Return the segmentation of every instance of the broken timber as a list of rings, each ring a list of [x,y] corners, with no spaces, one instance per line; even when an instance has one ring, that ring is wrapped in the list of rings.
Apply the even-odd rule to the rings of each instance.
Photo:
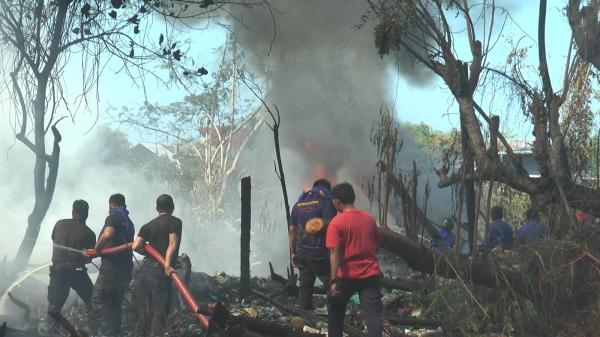
[[[381,247],[403,258],[409,268],[426,273],[431,274],[435,273],[439,276],[449,278],[462,278],[475,284],[492,288],[503,287],[510,287],[515,291],[524,295],[528,295],[526,283],[518,272],[495,266],[492,260],[447,257],[435,255],[422,244],[411,240],[400,234],[387,229],[379,228],[378,232],[380,239]]]
[[[318,321],[328,323],[327,317],[323,317],[316,315],[311,311],[304,310],[299,308],[292,308],[278,301],[267,295],[253,289],[252,293],[258,297],[267,301],[271,303],[282,310],[294,315],[299,316],[303,318],[308,322],[314,325]],[[344,330],[348,335],[350,337],[363,337],[364,335],[361,331],[351,326],[344,322]]]

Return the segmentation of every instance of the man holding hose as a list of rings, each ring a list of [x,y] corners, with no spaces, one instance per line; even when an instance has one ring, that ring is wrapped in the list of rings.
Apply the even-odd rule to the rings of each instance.
[[[163,336],[168,333],[167,320],[170,308],[171,282],[170,276],[175,271],[174,267],[177,261],[181,239],[182,227],[182,221],[178,218],[173,216],[174,206],[173,198],[169,195],[165,194],[159,196],[156,202],[156,209],[159,215],[141,228],[133,244],[133,249],[140,254],[145,255],[144,247],[147,242],[165,257],[166,264],[164,268],[150,256],[145,257],[141,270],[136,291],[136,298],[139,303],[138,336]]]
[[[102,255],[100,271],[94,287],[92,300],[95,316],[102,316],[100,327],[103,336],[110,337],[120,336],[122,316],[121,308],[123,299],[132,277],[133,267],[131,250],[127,250],[114,254],[105,255],[101,254],[103,249],[118,246],[132,242],[135,232],[134,225],[129,216],[124,195],[118,193],[110,196],[109,201],[109,214],[105,220],[105,224],[100,234],[96,247],[96,255]]]

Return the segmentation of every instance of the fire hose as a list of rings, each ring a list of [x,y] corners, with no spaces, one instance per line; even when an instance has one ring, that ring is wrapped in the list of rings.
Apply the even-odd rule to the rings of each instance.
[[[197,318],[205,329],[209,329],[209,322],[205,315],[200,313],[200,307],[178,273],[175,271],[170,274],[170,276],[173,282],[193,313]],[[102,249],[99,253],[92,249],[86,251],[85,254],[91,257],[113,254],[132,249],[132,243],[123,244],[123,245]],[[153,247],[150,244],[146,243],[143,249],[164,268],[166,264],[165,258]]]

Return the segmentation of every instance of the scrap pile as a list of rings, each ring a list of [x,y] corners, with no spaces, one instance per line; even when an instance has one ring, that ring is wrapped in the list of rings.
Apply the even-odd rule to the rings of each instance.
[[[191,272],[187,278],[185,269],[179,272],[187,279],[189,288],[207,314],[212,315],[212,319],[225,321],[229,331],[219,336],[276,337],[295,336],[313,336],[326,335],[327,327],[327,307],[325,294],[315,295],[315,311],[308,311],[298,308],[294,292],[276,280],[256,277],[251,279],[252,295],[242,298],[239,291],[239,279],[221,272],[210,275],[199,272]],[[409,292],[390,288],[406,288],[420,284],[428,284],[422,280],[394,280],[386,278],[388,287],[383,288],[384,315],[386,319],[385,328],[388,336],[446,336],[436,320],[420,318],[422,311],[410,303],[415,295]],[[25,303],[41,303],[30,308],[30,318],[21,328],[36,335],[43,335],[46,327],[46,306],[43,301],[41,291],[46,288],[39,282],[32,279],[16,289],[14,298]],[[172,336],[205,336],[204,330],[194,316],[190,314],[183,300],[173,291],[173,309],[170,318]],[[133,282],[124,302],[123,330],[126,336],[135,336],[136,324],[135,282]],[[360,310],[359,299],[356,295],[350,302],[346,323],[346,331],[350,337],[365,335],[364,324]],[[68,302],[63,311],[64,315],[70,323],[85,330],[87,325],[84,305],[78,301]],[[208,303],[222,302],[228,310],[218,313]],[[41,289],[37,299],[29,296],[27,289],[33,288]]]

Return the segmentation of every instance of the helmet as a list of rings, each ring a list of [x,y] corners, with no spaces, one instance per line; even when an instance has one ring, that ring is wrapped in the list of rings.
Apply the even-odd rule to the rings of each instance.
[[[441,227],[446,229],[451,230],[454,228],[454,220],[453,222],[452,218],[445,218],[442,222]]]

